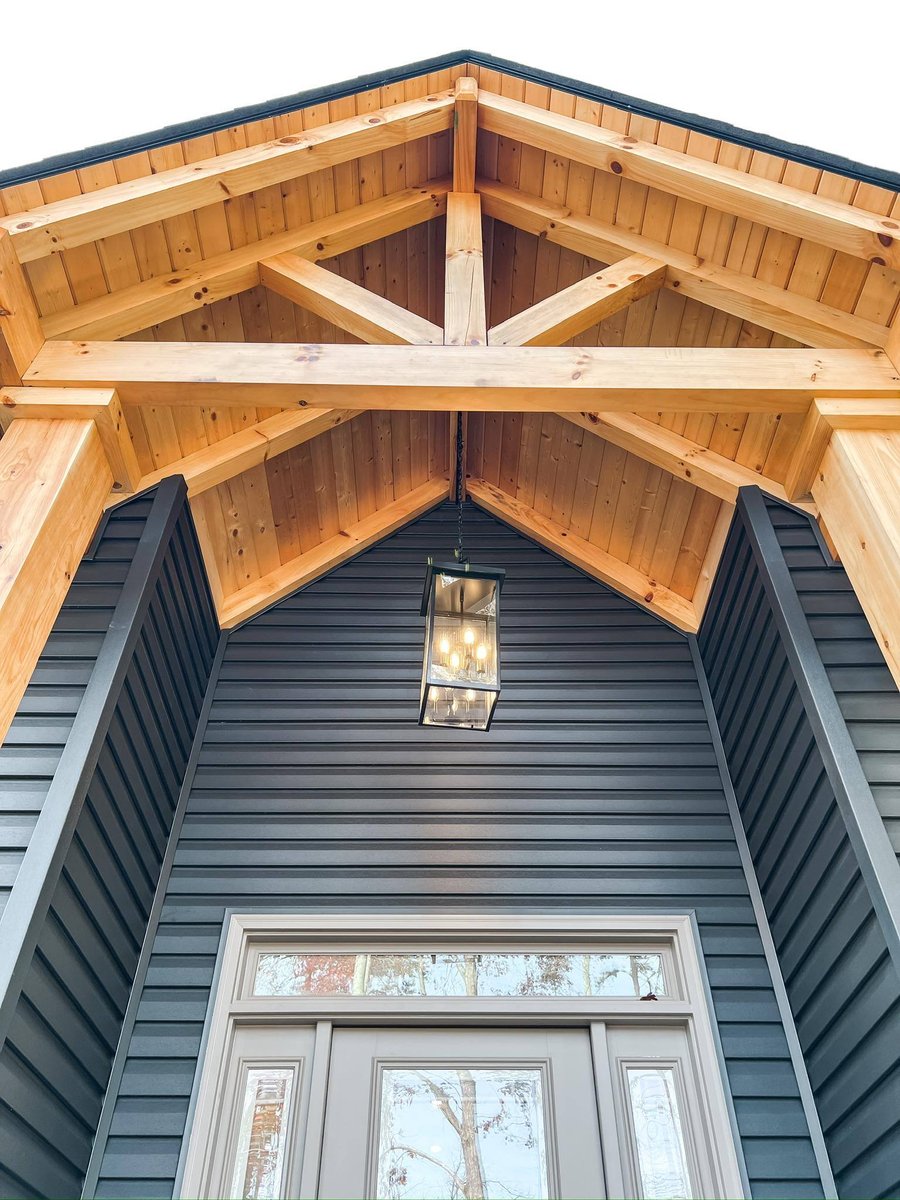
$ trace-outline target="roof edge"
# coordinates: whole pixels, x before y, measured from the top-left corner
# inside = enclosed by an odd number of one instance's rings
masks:
[[[0,170],[0,187],[11,187],[214,132],[398,82],[424,74],[471,63],[554,88],[704,134],[900,193],[900,173],[895,172],[742,128],[694,113],[689,113],[475,50],[459,50],[397,67],[369,73],[345,81],[171,125],[150,132],[92,146],[79,151],[61,154],[19,167]]]

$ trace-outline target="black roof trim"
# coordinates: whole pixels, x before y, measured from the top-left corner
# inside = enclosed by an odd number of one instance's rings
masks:
[[[692,113],[687,113],[478,51],[461,50],[387,70],[372,73],[326,87],[314,89],[166,127],[159,130],[48,158],[38,162],[0,171],[0,187],[15,186],[58,173],[77,169],[249,122],[259,120],[466,63],[479,65],[662,121],[880,187],[900,192],[900,173],[855,162],[847,158],[750,131]]]

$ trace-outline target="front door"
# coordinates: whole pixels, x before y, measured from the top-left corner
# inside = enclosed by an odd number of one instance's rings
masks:
[[[604,1196],[598,1114],[588,1029],[426,1028],[347,1028],[334,1031],[327,1097],[319,1189],[321,1200],[373,1197],[384,1200],[510,1200]]]

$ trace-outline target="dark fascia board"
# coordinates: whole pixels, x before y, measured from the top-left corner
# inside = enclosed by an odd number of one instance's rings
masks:
[[[390,69],[372,73],[331,85],[169,126],[147,133],[90,147],[77,152],[57,155],[31,164],[0,171],[0,187],[12,187],[63,172],[70,171],[281,114],[468,63],[492,69],[529,81],[743,146],[900,193],[900,173],[868,165],[695,114],[687,113],[574,79],[473,50],[460,50]]]

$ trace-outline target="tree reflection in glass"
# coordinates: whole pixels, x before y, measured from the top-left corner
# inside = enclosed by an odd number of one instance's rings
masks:
[[[253,993],[262,996],[293,995],[583,997],[587,996],[636,998],[667,995],[661,954],[653,953],[445,953],[374,953],[366,954],[262,952],[258,959]]]
[[[384,1069],[382,1075],[377,1186],[377,1200],[542,1200],[549,1195],[544,1126],[541,1070],[534,1068],[494,1068],[474,1069],[443,1067]]]
[[[675,1080],[675,1071],[671,1068],[645,1066],[626,1070],[641,1184],[641,1194],[644,1200],[688,1200],[692,1195],[691,1185]]]

